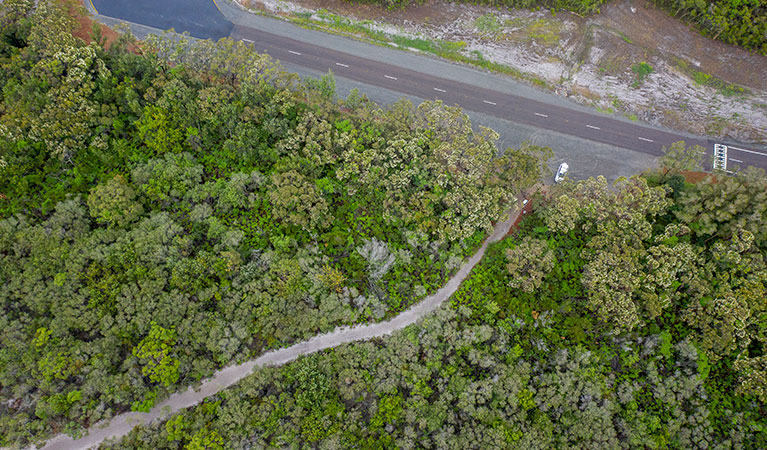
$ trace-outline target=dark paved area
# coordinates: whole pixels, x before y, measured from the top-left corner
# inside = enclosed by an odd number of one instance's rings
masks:
[[[233,24],[222,15],[212,0],[92,0],[93,5],[99,14],[145,25],[165,30],[173,28],[178,32],[188,32],[192,37],[215,40],[229,36],[233,28]]]

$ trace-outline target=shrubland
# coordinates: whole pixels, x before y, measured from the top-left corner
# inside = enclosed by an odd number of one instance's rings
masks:
[[[517,232],[493,246],[448,303],[426,319],[384,338],[344,346],[300,359],[281,368],[261,368],[235,386],[158,424],[137,428],[120,442],[108,444],[109,448],[283,448],[427,449],[676,448],[758,449],[767,447],[767,366],[766,235],[767,181],[763,171],[750,170],[731,176],[719,173],[694,184],[686,182],[685,170],[700,168],[700,150],[675,143],[658,170],[609,184],[602,178],[566,183],[533,200],[536,208],[522,222]]]
[[[169,393],[202,379],[218,368],[343,325],[378,320],[397,313],[442,285],[513,201],[513,194],[537,181],[549,150],[530,146],[502,151],[494,145],[498,135],[490,129],[474,129],[461,110],[430,101],[416,107],[405,100],[383,109],[356,93],[337,101],[332,75],[304,83],[239,41],[199,42],[159,36],[138,44],[125,35],[107,47],[96,30],[90,43],[74,37],[73,6],[51,1],[7,0],[0,5],[0,322],[0,446],[23,446],[58,431],[76,434],[89,425],[127,409],[146,410]]]

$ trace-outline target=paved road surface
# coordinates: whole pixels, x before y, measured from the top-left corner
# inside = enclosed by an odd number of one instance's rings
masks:
[[[341,76],[423,98],[438,98],[449,104],[457,104],[466,109],[481,112],[522,124],[531,125],[658,156],[663,155],[661,148],[683,138],[677,134],[599,115],[589,115],[528,98],[510,95],[448,79],[378,62],[250,28],[235,26],[231,36],[252,44],[258,52],[266,53],[279,60],[318,70],[331,70]],[[687,144],[697,144],[707,148],[714,145],[707,139],[686,137]]]
[[[188,32],[191,36],[204,39],[217,39],[229,36],[234,25],[221,14],[212,0],[90,0],[94,8],[103,15],[141,24],[164,30],[173,28],[178,32]]]
[[[159,3],[148,0],[92,0],[99,14],[164,29],[173,27],[177,31],[188,31],[194,37],[215,39],[226,36],[252,43],[257,51],[267,53],[280,61],[324,72],[329,69],[340,76],[353,80],[426,99],[438,98],[449,104],[457,104],[465,109],[482,113],[525,125],[529,125],[656,156],[662,155],[662,147],[679,140],[705,147],[711,153],[714,141],[706,137],[692,136],[556,104],[502,92],[447,78],[420,70],[417,66],[406,68],[347,53],[250,27],[233,24],[223,15],[219,6],[228,11],[233,7],[223,0],[217,4],[212,0],[165,0]],[[736,143],[729,151],[728,165],[755,166],[767,168],[767,148]]]
[[[185,391],[174,394],[162,403],[156,406],[148,413],[131,412],[117,416],[104,428],[93,427],[87,436],[77,440],[64,435],[59,435],[49,441],[41,450],[77,450],[93,447],[107,439],[124,436],[137,424],[146,423],[167,417],[174,412],[194,405],[206,398],[230,386],[252,373],[253,369],[257,367],[282,365],[299,357],[346,343],[370,339],[386,335],[414,323],[437,308],[454,293],[473,268],[481,259],[488,245],[501,239],[506,235],[521,211],[517,210],[506,220],[497,224],[492,235],[486,239],[482,246],[470,259],[466,260],[457,273],[440,290],[389,321],[352,327],[343,327],[292,346],[267,353],[258,358],[239,365],[228,367],[216,372],[213,377],[203,382],[198,391],[189,388]]]

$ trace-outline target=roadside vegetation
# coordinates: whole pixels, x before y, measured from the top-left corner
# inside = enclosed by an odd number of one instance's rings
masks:
[[[678,143],[669,150],[659,170],[609,184],[602,178],[566,183],[533,200],[535,210],[523,220],[517,232],[489,248],[485,257],[446,305],[427,318],[386,338],[347,345],[303,358],[284,367],[260,369],[239,384],[155,426],[138,428],[120,442],[103,448],[224,448],[425,448],[429,449],[674,448],[728,448],[759,449],[767,447],[767,304],[765,300],[767,232],[763,218],[767,210],[767,181],[763,171],[749,170],[734,176],[701,174],[699,149]]]
[[[632,70],[636,76],[636,80],[634,83],[635,87],[641,85],[645,77],[646,77],[654,71],[654,67],[643,61],[632,66]]]
[[[496,63],[485,58],[480,51],[465,52],[466,42],[441,39],[432,39],[381,31],[367,21],[358,22],[348,17],[332,13],[322,9],[313,13],[304,14],[298,13],[293,16],[286,16],[287,20],[306,28],[349,36],[354,36],[369,43],[384,46],[391,46],[405,50],[428,53],[455,62],[477,66],[494,72],[506,74],[544,88],[552,88],[547,81],[504,64]]]
[[[654,4],[664,9],[677,18],[692,23],[705,35],[763,53],[767,53],[767,5],[761,0],[716,0],[707,2],[688,0],[653,0]],[[598,13],[601,5],[606,4],[610,0],[482,0],[470,2],[476,4],[484,4],[497,7],[562,10],[570,11],[581,14],[589,14]],[[399,8],[424,2],[417,0],[357,0],[366,3],[378,3],[389,9]],[[484,19],[480,26],[493,28],[493,24]]]
[[[767,54],[767,4],[762,0],[718,0],[703,2],[688,0],[653,0],[653,3],[663,8],[675,17],[693,24],[705,35],[733,44],[757,51],[763,54]]]
[[[499,152],[495,131],[473,128],[462,111],[431,101],[416,107],[405,100],[383,110],[357,93],[337,101],[332,74],[306,84],[238,41],[196,42],[158,37],[137,44],[124,36],[107,47],[96,27],[90,44],[71,35],[79,23],[69,14],[75,5],[49,1],[7,0],[0,7],[0,283],[0,446],[24,446],[57,432],[76,434],[85,427],[128,409],[146,410],[169,393],[202,379],[218,368],[344,325],[379,320],[403,310],[442,285],[514,201],[514,193],[538,181],[551,150],[531,146]]]
[[[492,6],[515,8],[542,8],[558,10],[567,10],[585,14],[598,12],[600,5],[604,4],[608,0],[481,0],[471,2],[477,4],[486,4]],[[378,3],[390,9],[405,7],[412,4],[425,3],[421,0],[372,0],[369,2]]]

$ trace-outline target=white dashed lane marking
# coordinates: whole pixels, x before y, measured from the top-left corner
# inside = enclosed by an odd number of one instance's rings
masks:
[[[534,113],[537,117],[538,116],[546,118],[548,117],[548,115],[536,112]]]
[[[338,66],[339,66],[343,67],[348,68],[349,66],[345,64],[336,62],[335,64]]]
[[[640,137],[638,137],[639,140],[642,140],[648,142],[655,142],[651,139]]]
[[[599,127],[587,124],[586,127],[597,130],[601,130],[601,128]]]
[[[741,160],[736,159],[732,158],[728,158],[730,162],[731,161],[737,163],[743,163],[743,161]]]
[[[436,88],[432,88],[436,91],[444,93],[447,92],[446,90],[438,88],[434,87]]]
[[[728,148],[733,150],[740,151],[748,153],[755,154],[762,156],[767,156],[767,153],[760,152],[756,151],[738,148],[737,147],[727,146]]]
[[[483,100],[484,103],[492,105],[496,105],[496,103],[494,102],[489,101],[485,100]]]
[[[288,52],[292,54],[300,56],[301,54],[300,52],[296,52],[296,51],[289,50]]]
[[[253,43],[254,41],[252,40],[243,38],[242,41],[249,43]]]
[[[386,75],[384,75],[385,78],[393,80],[397,80],[397,78],[392,76]]]

